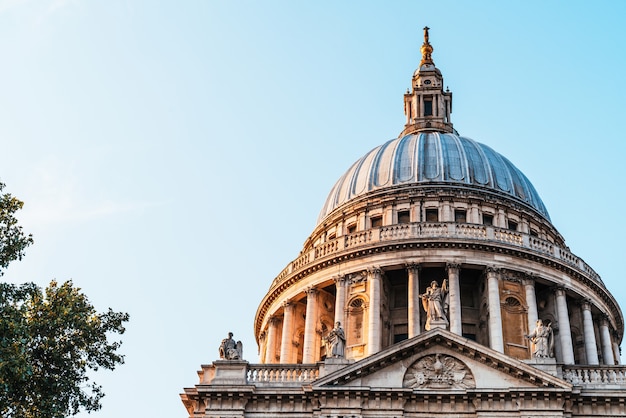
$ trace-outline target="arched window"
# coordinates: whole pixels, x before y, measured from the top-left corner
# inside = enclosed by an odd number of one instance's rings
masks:
[[[505,353],[513,357],[520,359],[526,359],[530,358],[530,351],[528,346],[528,342],[525,336],[528,332],[527,314],[525,308],[517,297],[511,296],[507,296],[502,305],[502,315],[503,333]]]
[[[346,329],[347,333],[347,345],[350,346],[363,344],[365,340],[364,335],[364,320],[365,302],[363,298],[358,297],[350,301],[348,311],[348,321]]]

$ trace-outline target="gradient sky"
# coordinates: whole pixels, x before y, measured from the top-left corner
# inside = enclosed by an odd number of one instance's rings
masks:
[[[626,306],[623,227],[626,147],[622,124],[626,108],[626,1],[462,1],[316,2],[0,0],[0,178],[9,192],[25,201],[20,223],[36,239],[23,261],[14,263],[2,279],[12,282],[74,280],[101,312],[109,307],[132,315],[122,348],[127,363],[113,372],[99,372],[94,376],[108,394],[95,418],[128,416],[187,417],[178,393],[196,383],[199,366],[217,359],[219,342],[230,331],[243,341],[245,360],[258,361],[252,326],[256,309],[272,280],[300,251],[334,182],[360,157],[374,147],[398,135],[404,125],[403,94],[420,59],[423,26],[429,25],[434,60],[454,94],[452,121],[460,134],[486,144],[510,159],[532,181],[569,246],[599,273],[622,306]]]

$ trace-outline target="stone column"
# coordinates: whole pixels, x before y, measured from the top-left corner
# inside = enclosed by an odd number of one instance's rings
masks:
[[[449,313],[450,331],[458,335],[462,335],[462,329],[461,306],[459,274],[460,274],[460,265],[458,264],[447,263],[446,267],[448,274],[449,298]]]
[[[270,316],[268,323],[268,333],[266,349],[266,354],[265,358],[267,363],[272,364],[276,363],[276,331],[278,320],[275,316]]]
[[[397,214],[394,210],[394,206],[390,204],[388,204],[383,207],[383,225],[388,225],[397,223]]]
[[[346,293],[345,288],[347,280],[346,276],[341,276],[334,279],[336,287],[335,310],[335,317],[334,322],[340,322],[345,329],[345,315]]]
[[[368,271],[369,310],[368,339],[368,354],[371,355],[379,352],[381,348],[382,326],[380,312],[382,282],[382,270],[375,268]]]
[[[526,302],[528,309],[527,315],[528,325],[528,332],[530,332],[535,328],[538,317],[538,312],[536,299],[535,286],[535,281],[532,277],[528,276],[526,278],[522,279],[522,283],[525,290]]]
[[[531,230],[530,223],[528,219],[525,218],[521,221],[523,222],[522,232],[526,234],[530,234]]]
[[[448,201],[444,201],[442,205],[442,219],[439,221],[442,222],[454,221],[454,216],[451,212],[450,202]]]
[[[588,365],[599,365],[599,361],[593,321],[591,310],[591,303],[587,300],[581,301],[581,305],[583,320],[583,329],[585,350]]]
[[[318,290],[314,288],[310,287],[306,289],[307,301],[305,321],[305,326],[303,348],[303,364],[313,364],[316,360],[315,350],[316,330],[316,318],[318,297]]]
[[[283,304],[284,315],[283,322],[280,355],[280,363],[296,363],[293,359],[293,343],[292,345],[293,337],[293,320],[295,305],[293,302],[288,301]]]
[[[421,301],[419,294],[419,275],[420,265],[412,263],[406,265],[408,276],[408,337],[411,338],[419,335],[421,331],[420,327],[421,323],[420,317]]]
[[[555,290],[558,324],[562,355],[562,362],[565,364],[573,364],[575,363],[574,359],[573,344],[571,336],[571,330],[565,290],[564,288],[556,288]]]
[[[499,289],[499,273],[497,269],[488,266],[487,271],[488,304],[489,316],[489,325],[490,347],[493,349],[502,353],[504,352],[503,335]]]
[[[621,357],[619,344],[617,342],[619,337],[617,333],[615,331],[613,334],[613,350],[615,362],[616,366],[621,364]]]
[[[600,321],[600,330],[601,342],[603,357],[603,363],[606,365],[614,365],[615,361],[613,353],[613,349],[609,327],[609,323],[607,315],[603,315]]]
[[[469,211],[468,218],[468,223],[480,224],[480,215],[478,205],[477,203],[472,203]]]
[[[506,215],[503,209],[499,209],[495,215],[494,218],[494,226],[496,226],[500,228],[507,228],[507,224]]]
[[[264,331],[260,333],[259,338],[259,351],[258,349],[259,359],[260,363],[263,364],[268,363],[266,362],[267,348],[267,344],[266,338],[267,336],[265,331]]]

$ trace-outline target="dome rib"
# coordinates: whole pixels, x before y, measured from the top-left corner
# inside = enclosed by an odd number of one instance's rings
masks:
[[[549,214],[534,187],[525,175],[506,158],[489,147],[468,138],[449,133],[430,132],[432,133],[415,133],[391,140],[373,149],[355,162],[333,187],[318,218],[318,224],[336,209],[351,201],[371,192],[401,185],[407,186],[413,184],[417,187],[434,183],[454,185],[458,184],[467,187],[477,186],[482,190],[491,189],[495,192],[508,195],[530,206],[549,221]]]

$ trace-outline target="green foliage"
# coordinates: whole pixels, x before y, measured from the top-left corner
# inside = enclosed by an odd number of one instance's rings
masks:
[[[23,202],[13,197],[7,193],[4,194],[0,193],[0,276],[12,260],[21,260],[24,254],[24,249],[33,243],[32,235],[25,236],[22,230],[22,227],[18,225],[14,214],[23,207]],[[0,192],[4,189],[5,185],[0,182]]]
[[[109,342],[107,336],[112,333],[123,334],[125,330],[123,325],[129,318],[128,314],[110,310],[98,314],[85,295],[69,281],[59,285],[54,280],[44,291],[32,283],[20,285],[0,283],[0,416],[29,418],[40,417],[59,418],[77,414],[83,408],[87,411],[95,411],[101,408],[100,400],[104,395],[100,386],[90,380],[87,375],[88,370],[113,369],[124,362],[124,357],[116,352],[122,343],[117,341]]]
[[[119,364],[124,363],[124,357],[117,352],[122,342],[117,341],[109,342],[108,336],[125,333],[124,323],[129,319],[128,314],[110,310],[99,314],[82,292],[69,281],[59,285],[55,280],[44,290],[33,283],[18,285],[0,282],[0,416],[10,418],[60,418],[77,414],[82,410],[95,411],[101,408],[102,388],[88,378],[87,374],[100,368],[112,370]],[[0,275],[10,262],[23,257],[25,248],[33,243],[32,235],[24,235],[13,214],[24,206],[22,202],[8,194],[0,194]],[[0,183],[0,193],[5,185]]]

